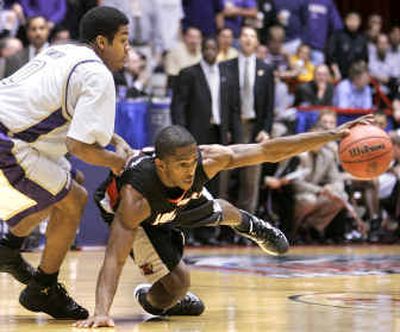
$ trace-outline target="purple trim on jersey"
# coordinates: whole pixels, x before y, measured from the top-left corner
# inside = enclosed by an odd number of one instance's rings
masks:
[[[69,190],[66,186],[55,196],[25,176],[25,171],[18,163],[12,152],[14,145],[13,141],[3,133],[0,133],[0,168],[3,172],[4,175],[12,186],[18,191],[36,201],[36,205],[20,212],[6,221],[10,226],[14,226],[25,217],[32,213],[37,212],[59,201],[67,195]]]
[[[70,72],[67,77],[67,81],[65,89],[64,107],[67,114],[70,118],[72,118],[72,114],[68,111],[67,103],[68,97],[68,89],[71,76],[74,71],[79,65],[92,62],[96,62],[101,63],[99,60],[89,59],[88,60],[84,60],[79,62],[73,66]]]
[[[60,109],[50,114],[51,115],[38,123],[22,131],[15,133],[11,137],[19,139],[26,142],[33,142],[37,140],[41,135],[47,134],[53,130],[64,125],[68,121],[63,115],[61,109]]]

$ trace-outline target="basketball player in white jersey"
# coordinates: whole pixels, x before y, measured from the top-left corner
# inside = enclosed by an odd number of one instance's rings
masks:
[[[0,82],[0,219],[8,223],[10,232],[0,240],[0,272],[8,272],[27,286],[21,293],[19,301],[27,309],[36,312],[44,312],[55,318],[66,319],[82,319],[88,317],[88,311],[75,302],[57,280],[60,267],[75,235],[87,197],[86,191],[74,178],[75,174],[65,156],[67,152],[90,164],[109,168],[118,175],[124,167],[130,148],[121,138],[114,134],[115,100],[115,89],[111,71],[120,70],[123,66],[128,52],[128,18],[116,9],[98,6],[87,13],[81,21],[80,34],[82,44],[56,46],[48,48],[14,74]],[[46,217],[50,218],[46,235],[46,244],[37,272],[21,257],[20,250],[24,238]],[[115,153],[104,148],[110,143],[116,147]]]

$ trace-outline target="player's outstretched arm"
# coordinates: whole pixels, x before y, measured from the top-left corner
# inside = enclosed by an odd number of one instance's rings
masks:
[[[211,146],[201,146],[203,153],[205,171],[210,178],[222,170],[254,165],[260,164],[266,162],[277,162],[310,150],[315,149],[329,142],[341,139],[349,134],[349,128],[357,124],[362,124],[373,123],[373,115],[366,115],[332,130],[326,131],[305,133],[296,135],[266,140],[258,144],[242,144],[227,146],[209,145]]]
[[[74,324],[75,327],[84,328],[107,327],[111,327],[115,325],[109,314],[110,308],[116,292],[121,272],[132,247],[137,228],[141,222],[150,215],[150,209],[146,200],[135,190],[129,185],[125,185],[121,191],[121,201],[111,227],[110,235],[102,267],[99,273],[96,290],[96,302],[94,315],[85,320],[79,321]]]

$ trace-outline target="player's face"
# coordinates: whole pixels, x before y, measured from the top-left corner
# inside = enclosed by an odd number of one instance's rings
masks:
[[[121,70],[124,66],[127,59],[128,52],[129,48],[128,35],[128,26],[120,26],[111,43],[107,42],[109,41],[105,39],[104,48],[101,53],[102,60],[103,60],[111,71],[116,71]]]
[[[190,189],[193,184],[198,159],[197,152],[197,148],[195,144],[185,147],[177,148],[174,155],[166,157],[164,161],[164,166],[165,174],[168,178],[173,186],[179,187],[184,190]]]

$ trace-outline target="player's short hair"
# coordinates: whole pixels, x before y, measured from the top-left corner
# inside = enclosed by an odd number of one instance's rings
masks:
[[[189,131],[183,127],[176,125],[172,125],[174,126],[169,126],[162,129],[157,136],[155,144],[155,151],[156,157],[160,159],[164,159],[165,157],[174,155],[177,148],[185,147],[190,145],[197,144],[195,139]]]
[[[84,43],[92,43],[97,36],[101,35],[107,38],[110,43],[113,41],[115,35],[120,27],[124,25],[128,25],[129,21],[128,17],[123,13],[117,9],[112,7],[102,6],[98,6],[100,7],[95,7],[88,11],[83,17],[80,23],[80,41]]]

